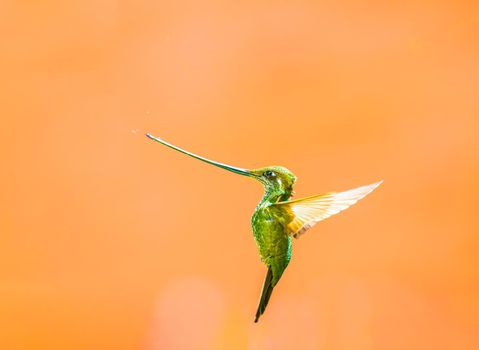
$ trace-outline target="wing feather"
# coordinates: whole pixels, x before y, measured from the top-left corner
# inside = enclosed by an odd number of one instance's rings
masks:
[[[318,222],[325,219],[346,209],[367,195],[382,183],[382,181],[342,192],[332,192],[304,198],[288,201],[279,202],[275,204],[277,209],[285,210],[289,213],[293,214],[292,219],[288,224],[292,236],[297,238]]]

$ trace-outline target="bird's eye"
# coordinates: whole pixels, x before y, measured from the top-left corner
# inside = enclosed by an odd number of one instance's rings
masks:
[[[276,175],[273,171],[267,170],[269,171],[264,172],[264,176],[269,177],[274,177]]]

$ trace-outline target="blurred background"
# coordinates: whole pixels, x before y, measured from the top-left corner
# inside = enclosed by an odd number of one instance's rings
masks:
[[[4,1],[0,2],[0,164],[0,348],[5,350],[56,349],[128,350],[211,349],[326,349],[330,350],[397,349],[479,349],[479,201],[479,3],[475,1],[241,1],[91,1]],[[288,167],[297,175],[296,197],[347,189],[384,179],[384,185],[347,211],[317,225],[293,244],[293,258],[258,325],[252,322],[266,268],[260,262],[250,227],[250,217],[263,192],[259,184],[181,155],[143,137],[147,131],[198,154],[239,167],[252,168],[276,164]]]

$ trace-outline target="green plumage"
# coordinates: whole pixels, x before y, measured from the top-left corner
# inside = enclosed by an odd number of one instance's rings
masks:
[[[281,200],[286,200],[291,196],[291,191],[281,186],[266,186],[266,192],[263,198],[257,207],[252,217],[252,227],[255,240],[262,260],[268,268],[267,274],[265,278],[257,311],[255,321],[256,322],[263,313],[267,305],[273,289],[281,277],[291,258],[292,239],[288,234],[287,224],[289,219],[270,206]],[[293,183],[295,179],[291,179]]]
[[[252,217],[252,229],[261,259],[268,269],[263,285],[260,299],[255,319],[255,323],[264,312],[274,288],[280,279],[291,258],[292,237],[297,238],[316,223],[347,208],[362,198],[378,186],[381,182],[338,193],[332,192],[320,195],[308,197],[296,200],[289,200],[293,192],[293,186],[296,180],[295,175],[286,168],[279,166],[274,166],[250,170],[234,167],[213,161],[184,150],[167,142],[147,134],[148,137],[166,146],[197,159],[235,173],[253,178],[263,184],[265,192]]]

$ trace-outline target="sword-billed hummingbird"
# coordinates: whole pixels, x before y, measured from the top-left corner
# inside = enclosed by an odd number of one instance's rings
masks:
[[[318,222],[331,216],[351,206],[375,189],[383,181],[341,192],[331,192],[294,200],[289,200],[293,193],[293,186],[296,180],[296,176],[283,166],[272,166],[250,170],[235,167],[213,161],[189,152],[151,135],[146,133],[147,137],[173,149],[197,159],[235,173],[256,179],[263,184],[265,192],[254,212],[251,221],[253,233],[262,261],[268,268],[262,289],[258,307],[254,321],[257,322],[259,318],[264,312],[270,298],[273,289],[278,282],[289,263],[291,256],[292,237],[297,238]]]

